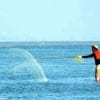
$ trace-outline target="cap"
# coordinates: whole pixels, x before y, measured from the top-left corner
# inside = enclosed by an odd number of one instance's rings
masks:
[[[98,49],[98,45],[92,45],[92,47]]]

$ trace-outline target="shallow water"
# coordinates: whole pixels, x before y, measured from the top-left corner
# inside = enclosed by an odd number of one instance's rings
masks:
[[[20,57],[16,56],[13,58],[10,54],[8,49],[12,47],[0,47],[0,100],[99,100],[100,98],[100,83],[95,82],[95,76],[94,78],[95,70],[95,66],[93,58],[89,59],[85,59],[84,62],[80,62],[73,59],[67,57],[74,57],[74,56],[82,54],[82,55],[91,53],[91,49],[90,45],[71,45],[71,47],[68,43],[67,45],[47,45],[37,46],[39,45],[31,46],[17,46],[18,49],[19,48],[24,49],[28,51],[34,56],[35,60],[39,63],[45,74],[48,79],[48,82],[41,83],[41,82],[36,81],[35,77],[32,76],[28,71],[21,69],[14,75],[11,72],[10,74],[8,70],[12,68],[14,64],[17,64],[25,62],[25,60],[21,55]],[[13,46],[13,48],[16,47],[16,46]]]

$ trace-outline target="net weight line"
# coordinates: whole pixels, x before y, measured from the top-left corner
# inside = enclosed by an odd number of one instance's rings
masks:
[[[83,59],[78,59],[75,57],[70,57],[58,56],[39,56],[35,58],[38,59],[61,59],[66,60],[71,59],[69,60],[74,60],[78,61],[83,62]]]

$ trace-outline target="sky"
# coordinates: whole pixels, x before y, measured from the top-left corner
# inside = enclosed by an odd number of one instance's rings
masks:
[[[0,42],[15,41],[99,41],[100,39],[100,0],[0,0]]]

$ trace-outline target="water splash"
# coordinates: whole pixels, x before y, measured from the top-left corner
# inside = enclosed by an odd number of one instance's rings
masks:
[[[47,82],[48,80],[45,74],[44,73],[43,69],[42,68],[39,63],[38,63],[34,57],[31,53],[24,49],[16,48],[10,48],[9,50],[10,54],[14,57],[21,57],[25,60],[22,62],[21,63],[19,59],[20,64],[19,62],[18,65],[15,61],[15,65],[10,69],[10,73],[11,72],[15,75],[18,70],[22,70],[25,69],[39,82]]]

